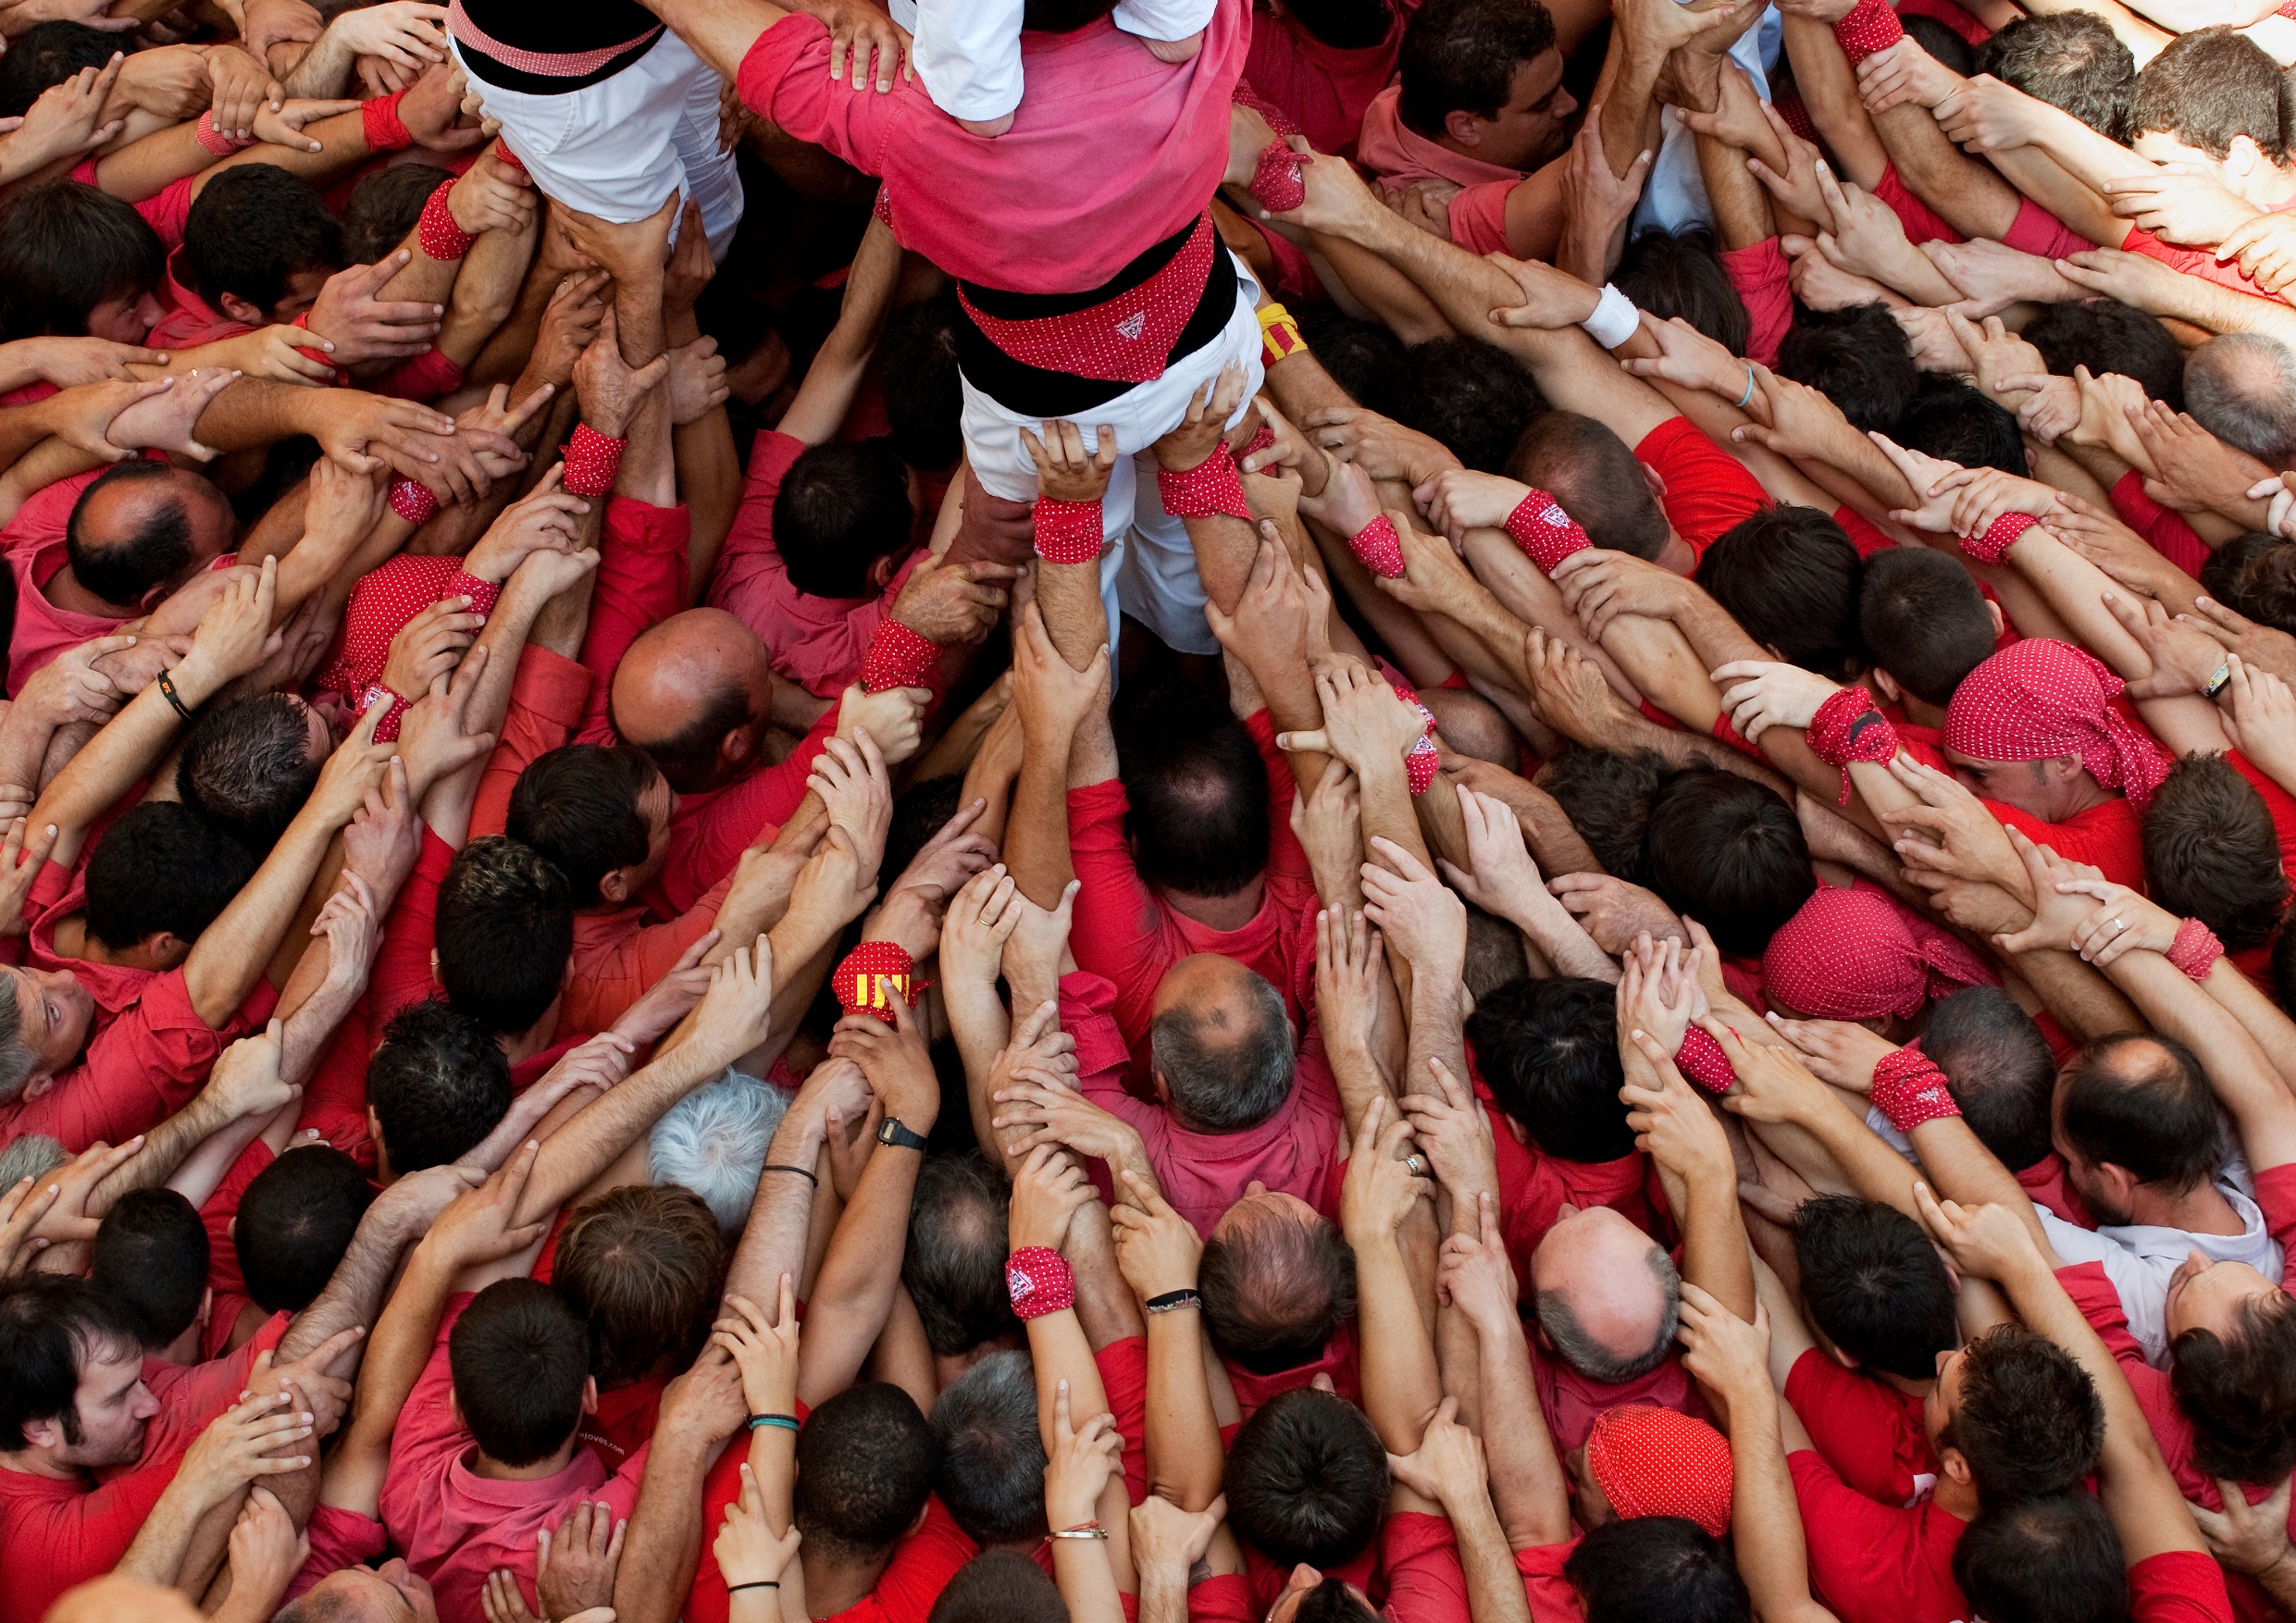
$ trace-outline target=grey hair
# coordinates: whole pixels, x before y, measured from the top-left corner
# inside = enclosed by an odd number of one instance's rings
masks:
[[[1538,1319],[1558,1355],[1577,1372],[1598,1384],[1617,1385],[1638,1378],[1657,1368],[1670,1353],[1679,1325],[1680,1275],[1666,1250],[1653,1244],[1644,1260],[1660,1285],[1664,1306],[1661,1319],[1651,1344],[1640,1353],[1623,1358],[1600,1345],[1584,1329],[1558,1292],[1539,1292],[1536,1307]]]
[[[2296,454],[2296,355],[2278,339],[2259,332],[2235,331],[2210,338],[2188,355],[2185,375],[2186,405],[2191,415],[2220,440],[2278,469]]]
[[[0,1189],[9,1188],[26,1177],[39,1178],[63,1165],[72,1158],[60,1143],[50,1135],[33,1134],[19,1138],[0,1151]]]
[[[1281,993],[1262,976],[1247,976],[1247,1005],[1254,1024],[1249,1031],[1219,1034],[1225,1041],[1215,1041],[1211,1023],[1181,1005],[1168,1009],[1154,1019],[1150,1031],[1151,1058],[1187,1124],[1215,1134],[1242,1132],[1256,1126],[1273,1115],[1290,1095],[1295,1076],[1293,1036]]]
[[[14,974],[0,975],[0,1104],[12,1103],[21,1096],[39,1064],[39,1056],[22,1035],[21,1008],[18,998],[18,977]]]
[[[985,1546],[1041,1539],[1046,1528],[1042,1489],[1048,1457],[1042,1443],[1032,1360],[1026,1352],[1008,1349],[985,1356],[940,1393],[929,1419],[941,1450],[937,1489],[961,1530]]]
[[[721,1076],[677,1101],[652,1128],[648,1147],[650,1171],[654,1184],[680,1184],[700,1196],[726,1234],[739,1231],[746,1221],[770,1142],[788,1108],[790,1096],[772,1084],[730,1067]]]

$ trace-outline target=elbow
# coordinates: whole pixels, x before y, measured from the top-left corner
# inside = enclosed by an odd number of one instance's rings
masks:
[[[1011,129],[1014,119],[1013,113],[1007,113],[996,118],[987,120],[956,119],[962,129],[976,137],[994,138],[1002,135]]]

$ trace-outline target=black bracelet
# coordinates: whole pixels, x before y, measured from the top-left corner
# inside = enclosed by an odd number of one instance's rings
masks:
[[[808,1178],[809,1183],[818,1185],[818,1177],[813,1171],[799,1165],[765,1162],[762,1167],[761,1172],[789,1172]]]
[[[157,686],[163,696],[180,717],[188,722],[194,720],[192,712],[185,707],[172,681],[170,670],[162,670],[155,678]]]
[[[1181,1288],[1157,1295],[1147,1300],[1144,1305],[1145,1310],[1152,1315],[1187,1307],[1202,1307],[1202,1298],[1199,1292],[1193,1288]]]
[[[753,1580],[755,1581],[727,1585],[727,1593],[738,1592],[742,1591],[757,1589],[778,1590],[780,1586],[777,1580]]]

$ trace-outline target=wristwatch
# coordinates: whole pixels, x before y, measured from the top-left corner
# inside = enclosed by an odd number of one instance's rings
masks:
[[[877,1142],[882,1146],[923,1151],[927,1147],[927,1139],[908,1128],[897,1119],[888,1115],[883,1121],[876,1135]]]

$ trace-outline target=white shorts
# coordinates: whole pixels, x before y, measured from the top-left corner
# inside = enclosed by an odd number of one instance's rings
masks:
[[[563,204],[615,224],[651,217],[673,187],[700,204],[714,258],[722,263],[741,217],[743,195],[734,155],[718,153],[720,77],[673,32],[665,31],[645,56],[606,80],[565,93],[543,95],[493,86],[465,66],[468,81],[541,192]],[[459,63],[462,46],[450,39]]]
[[[1264,380],[1257,308],[1258,285],[1241,261],[1222,251],[1240,282],[1235,307],[1225,328],[1211,341],[1173,365],[1160,377],[1075,415],[1086,447],[1097,451],[1098,425],[1114,428],[1119,453],[1102,505],[1104,539],[1111,545],[1102,560],[1101,584],[1112,650],[1118,638],[1120,610],[1141,621],[1175,650],[1206,655],[1221,651],[1204,616],[1205,595],[1185,525],[1165,513],[1157,490],[1152,443],[1183,421],[1193,396],[1232,360],[1246,364],[1247,387],[1229,426],[1240,421]],[[967,453],[980,484],[991,494],[1015,501],[1034,501],[1037,493],[1036,472],[1019,434],[1023,427],[1041,433],[1041,420],[1011,412],[965,379],[962,427]]]

